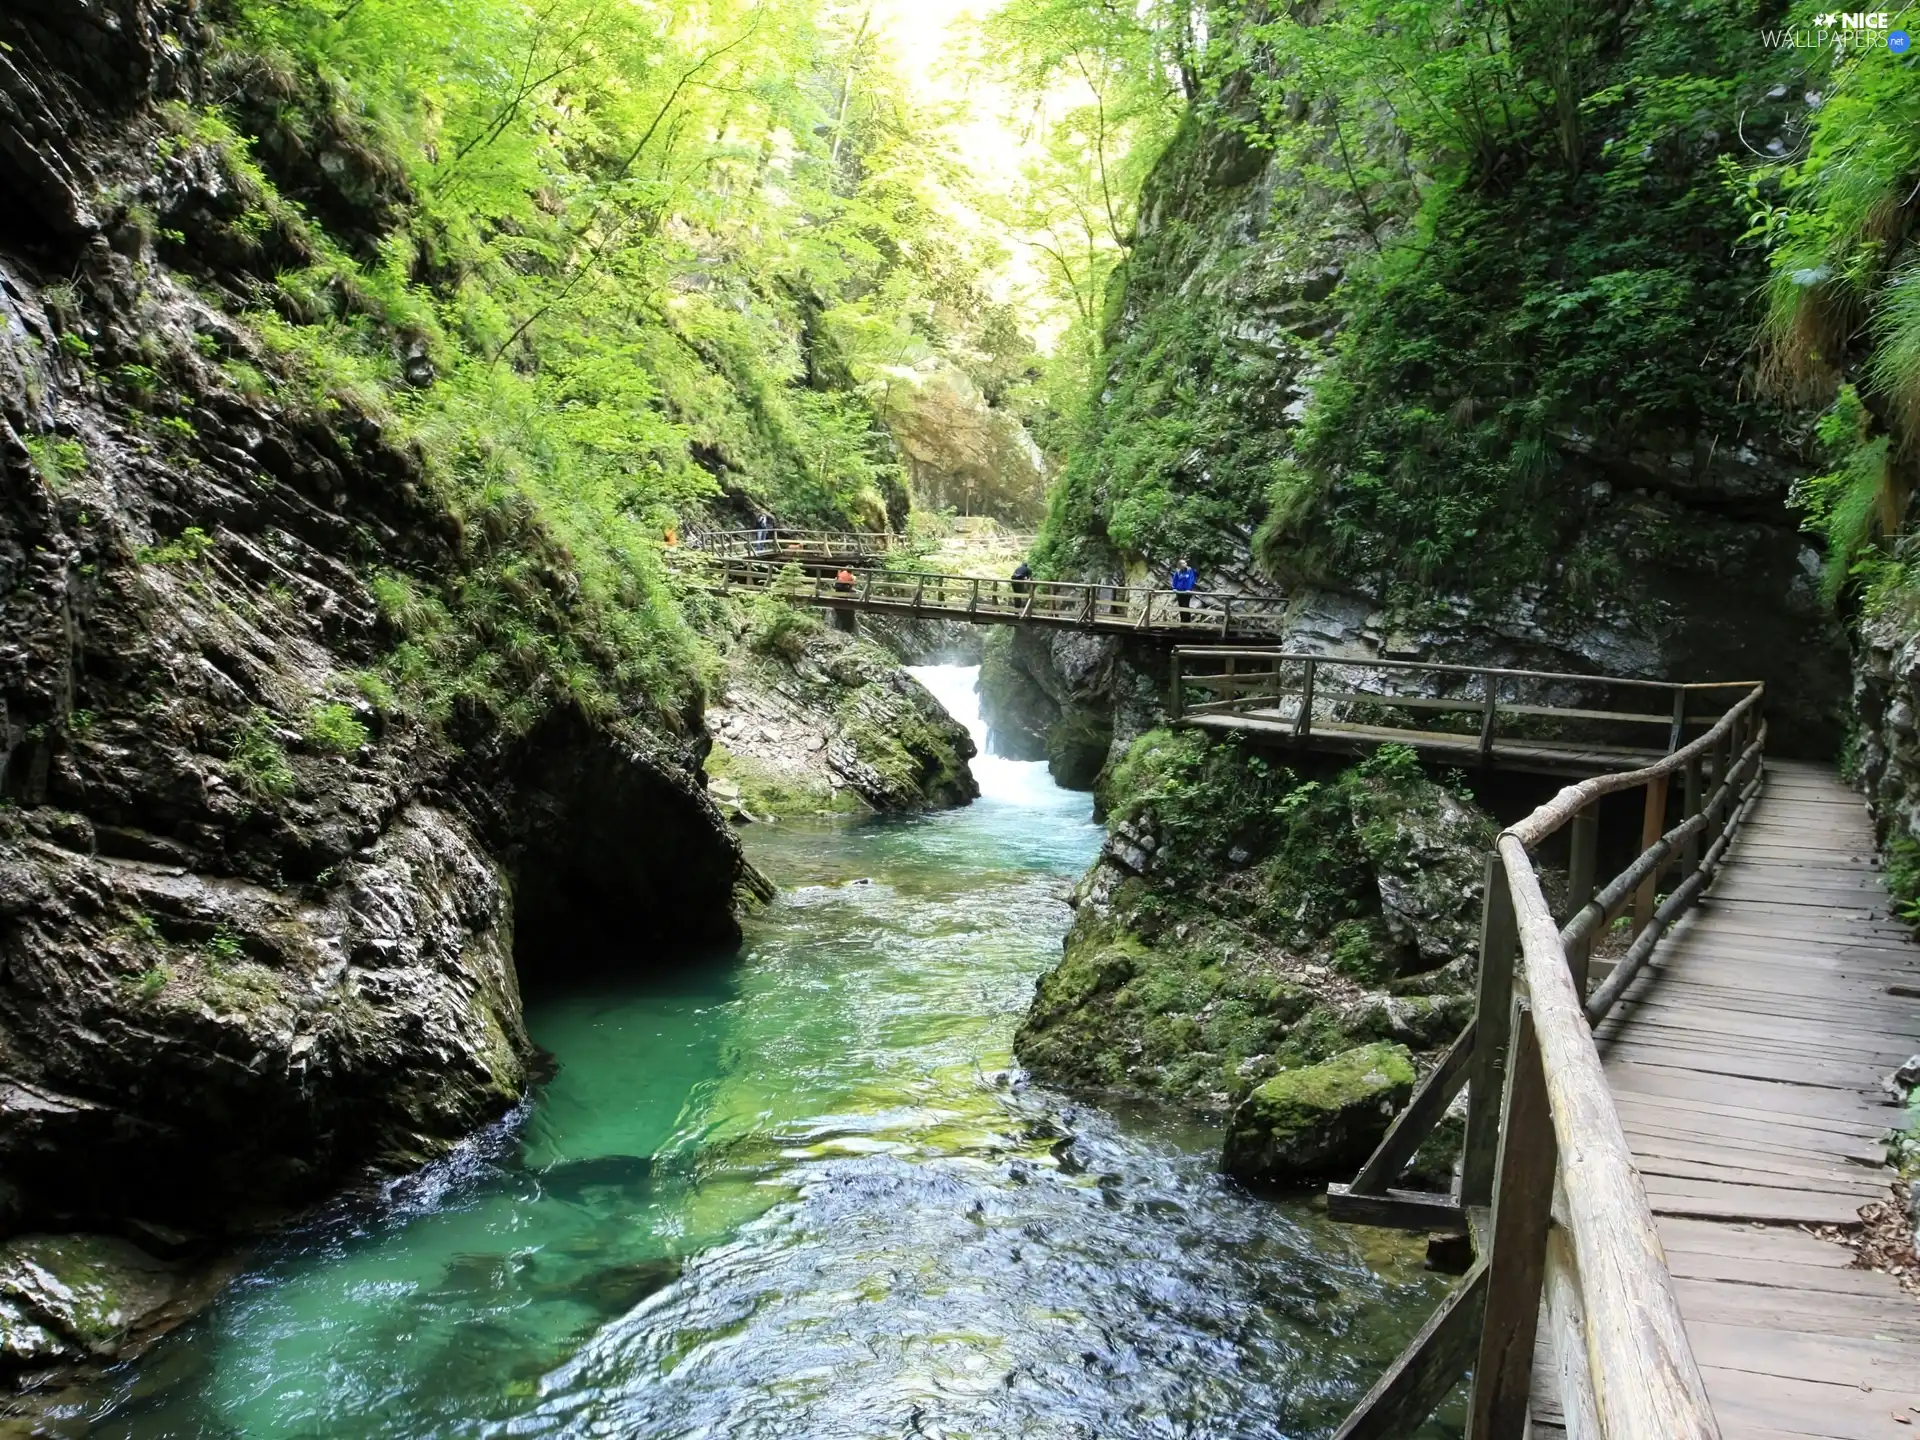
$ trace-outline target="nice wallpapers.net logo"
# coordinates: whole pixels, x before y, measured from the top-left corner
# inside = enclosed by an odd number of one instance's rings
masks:
[[[1894,56],[1905,56],[1912,49],[1912,37],[1907,29],[1894,27],[1892,14],[1886,12],[1829,12],[1815,16],[1811,25],[1763,32],[1762,38],[1767,48],[1831,48],[1839,50],[1883,47]]]

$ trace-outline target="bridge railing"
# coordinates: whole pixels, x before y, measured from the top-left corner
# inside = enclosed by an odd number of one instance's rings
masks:
[[[1498,740],[1586,734],[1596,741],[1624,741],[1641,750],[1677,749],[1690,729],[1709,725],[1718,717],[1717,695],[1742,684],[1703,684],[1262,649],[1210,647],[1179,647],[1173,657],[1170,704],[1176,719],[1213,714],[1256,715],[1287,726],[1302,740],[1311,738],[1314,726],[1356,720],[1386,728],[1418,729],[1416,718],[1477,741],[1483,755],[1491,754]]]
[[[910,546],[906,537],[887,532],[767,528],[755,529],[697,531],[686,536],[687,547],[721,559],[762,560],[773,563],[876,558],[903,551]]]
[[[1107,630],[1176,631],[1198,636],[1254,636],[1281,633],[1285,623],[1286,601],[1231,592],[1187,591],[1184,605],[1179,592],[1138,586],[972,576],[901,569],[847,566],[851,579],[842,581],[834,565],[796,563],[791,565],[747,559],[725,561],[722,582],[729,588],[766,590],[798,602],[917,615],[940,614],[967,619],[1082,626]]]
[[[1464,1280],[1337,1432],[1338,1440],[1411,1434],[1470,1370],[1468,1440],[1502,1440],[1527,1433],[1538,1323],[1545,1312],[1557,1369],[1551,1380],[1570,1435],[1603,1440],[1717,1440],[1718,1430],[1686,1334],[1646,1194],[1609,1090],[1592,1031],[1646,963],[1663,933],[1703,892],[1760,792],[1765,735],[1762,686],[1753,684],[1697,738],[1649,766],[1573,784],[1500,835],[1487,866],[1476,1016],[1420,1087],[1350,1186],[1329,1187],[1330,1214],[1359,1222],[1468,1233],[1476,1255]],[[1453,1192],[1445,1195],[1392,1188],[1403,1169],[1463,1088],[1467,1091],[1466,1138]],[[1601,800],[1637,788],[1646,792],[1639,856],[1603,886],[1594,884]],[[1563,828],[1570,831],[1567,919],[1555,921],[1533,856]],[[1632,942],[1589,996],[1594,938],[1631,907],[1635,910]],[[1667,827],[1674,780],[1679,779],[1680,819]],[[1650,903],[1669,871],[1675,883],[1657,906]]]

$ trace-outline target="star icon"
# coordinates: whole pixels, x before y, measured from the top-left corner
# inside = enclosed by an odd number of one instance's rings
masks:
[[[1816,16],[1814,22],[1816,26],[1824,28],[1833,28],[1838,22],[1838,16],[1834,13],[1827,13]]]

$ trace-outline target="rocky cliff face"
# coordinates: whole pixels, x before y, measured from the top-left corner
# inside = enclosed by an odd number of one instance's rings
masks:
[[[785,609],[770,626],[765,616],[778,602],[761,602],[761,624],[742,624],[729,660],[724,686],[706,715],[716,743],[708,759],[712,792],[733,818],[747,822],[786,815],[848,811],[906,812],[967,804],[979,791],[966,762],[976,753],[971,736],[887,650],[872,640],[824,628],[812,615]]]
[[[1853,774],[1866,789],[1878,834],[1887,856],[1886,876],[1896,901],[1911,918],[1920,893],[1920,803],[1920,631],[1902,606],[1872,609],[1858,620],[1853,693],[1855,728],[1851,757]]]
[[[513,715],[457,693],[430,707],[398,699],[375,667],[406,643],[419,596],[458,588],[478,553],[525,553],[519,578],[553,628],[566,626],[575,593],[564,551],[510,512],[470,531],[427,482],[418,457],[349,405],[320,406],[269,384],[280,364],[232,310],[263,254],[289,235],[233,231],[235,177],[160,122],[160,108],[196,93],[205,38],[192,0],[26,1],[0,16],[0,222],[0,1232],[101,1229],[176,1250],[287,1214],[368,1167],[405,1167],[443,1149],[523,1092],[532,1055],[520,1018],[520,988],[561,976],[587,955],[655,966],[676,946],[729,943],[741,855],[701,785],[698,714],[585,706],[532,660]],[[77,1335],[0,1282],[0,1365],[111,1353],[101,1335]],[[349,208],[389,183],[342,151],[318,157],[315,184]]]
[[[1283,1182],[1318,1174],[1384,1128],[1386,1113],[1369,1099],[1344,1146],[1323,1153],[1301,1120],[1299,1137],[1275,1144],[1277,1120],[1305,1074],[1308,1091],[1356,1047],[1385,1044],[1427,1054],[1452,1039],[1471,1012],[1481,879],[1493,824],[1472,802],[1423,778],[1410,752],[1387,751],[1360,765],[1311,777],[1195,735],[1155,731],[1136,741],[1106,788],[1112,810],[1107,844],[1075,894],[1076,914],[1060,966],[1041,979],[1015,1051],[1038,1076],[1070,1088],[1138,1094],[1235,1117],[1234,1164],[1249,1177]]]
[[[1338,157],[1303,166],[1295,137],[1318,135],[1326,119],[1304,95],[1292,103],[1282,144],[1260,149],[1227,126],[1190,116],[1145,186],[1135,238],[1110,304],[1105,383],[1054,501],[1040,555],[1053,574],[1110,580],[1162,575],[1182,552],[1197,558],[1205,586],[1283,594],[1291,603],[1290,645],[1317,651],[1684,678],[1767,680],[1775,747],[1828,755],[1839,745],[1847,660],[1840,629],[1818,596],[1819,557],[1786,504],[1790,485],[1809,470],[1807,419],[1754,400],[1751,297],[1763,281],[1759,260],[1735,247],[1739,223],[1708,175],[1732,123],[1649,149],[1639,189],[1596,178],[1619,159],[1594,157],[1570,176],[1533,153],[1524,174],[1429,189],[1419,203],[1398,178],[1358,193],[1338,183]],[[1015,734],[1033,705],[993,692],[995,730]],[[1419,264],[1391,262],[1420,203]],[[1057,665],[1038,685],[1049,694],[1082,688]],[[1223,82],[1221,110],[1245,104],[1245,75]],[[1384,149],[1377,174],[1402,170],[1394,142],[1365,129]],[[1612,114],[1593,122],[1597,138],[1635,121]]]
[[[877,383],[885,395],[880,407],[906,464],[912,492],[920,508],[989,516],[1026,527],[1038,519],[1043,509],[1048,475],[1046,460],[1019,418],[1009,411],[990,406],[977,385],[956,365],[934,358],[914,367],[890,368]]]

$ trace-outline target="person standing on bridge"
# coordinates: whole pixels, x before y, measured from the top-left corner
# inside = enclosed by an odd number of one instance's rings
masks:
[[[1179,622],[1184,625],[1189,622],[1189,607],[1197,582],[1197,573],[1192,566],[1189,558],[1183,556],[1170,576],[1171,586],[1175,593],[1179,614]]]
[[[763,553],[770,548],[774,523],[772,517],[764,511],[757,515],[755,537],[756,553]]]
[[[855,576],[849,569],[843,566],[838,572],[835,578],[835,590],[842,594],[851,594],[855,585]]]

